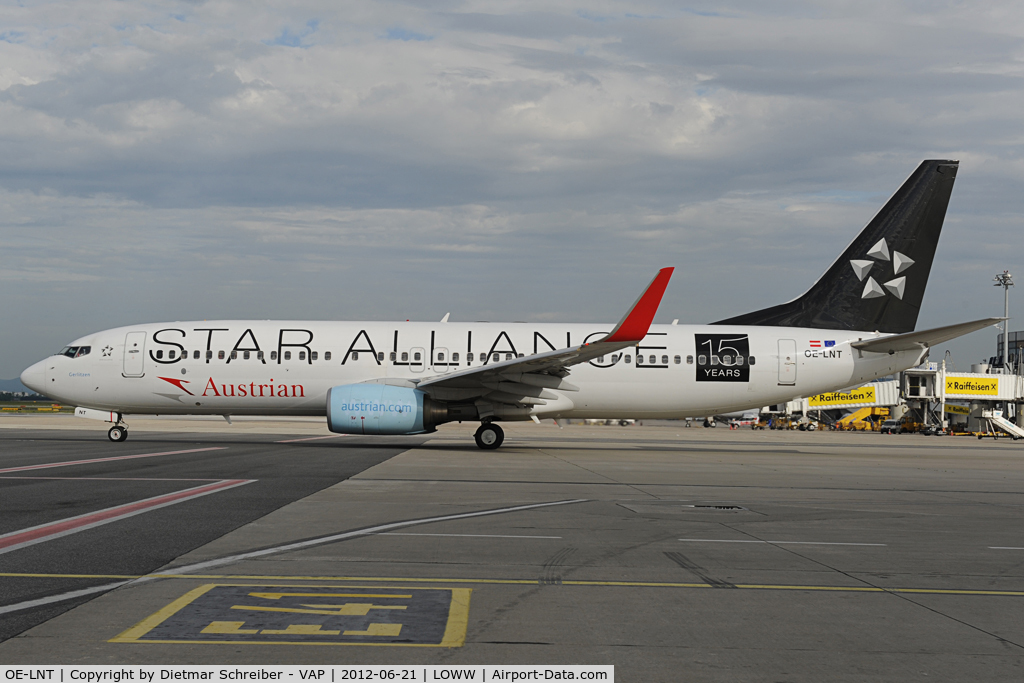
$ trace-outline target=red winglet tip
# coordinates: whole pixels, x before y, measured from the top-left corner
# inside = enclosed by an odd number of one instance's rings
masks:
[[[601,342],[639,342],[646,336],[674,270],[674,266],[661,269],[627,314],[620,322],[608,337]]]

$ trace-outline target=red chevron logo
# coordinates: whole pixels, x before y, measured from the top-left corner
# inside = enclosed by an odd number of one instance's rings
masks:
[[[190,382],[188,381],[179,379],[163,377],[158,378],[170,383],[174,385],[189,395],[193,396],[195,395],[182,385]]]

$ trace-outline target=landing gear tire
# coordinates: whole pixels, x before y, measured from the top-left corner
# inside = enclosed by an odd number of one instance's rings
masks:
[[[128,432],[126,428],[122,426],[114,425],[108,432],[108,438],[113,442],[124,442],[128,437]]]
[[[503,443],[504,437],[504,432],[498,425],[491,423],[481,425],[476,432],[474,436],[476,443],[479,448],[487,450],[497,449]]]

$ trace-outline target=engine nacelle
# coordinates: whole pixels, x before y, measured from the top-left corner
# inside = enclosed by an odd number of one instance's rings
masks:
[[[416,434],[433,431],[436,425],[447,421],[447,409],[434,403],[423,391],[413,388],[371,383],[335,386],[327,392],[327,415],[328,427],[332,432],[349,434],[398,435]]]

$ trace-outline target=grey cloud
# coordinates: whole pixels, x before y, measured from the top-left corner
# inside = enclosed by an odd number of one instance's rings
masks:
[[[172,98],[190,110],[209,115],[212,103],[221,98],[234,95],[246,87],[259,89],[259,84],[244,85],[234,73],[207,60],[181,59],[181,55],[145,54],[140,51],[137,63],[116,71],[100,70],[88,63],[48,81],[33,85],[14,85],[2,94],[3,101],[27,109],[41,111],[70,121],[81,118],[105,127],[115,127],[123,124],[102,116],[108,105]]]
[[[437,20],[443,23],[447,28],[477,34],[489,34],[511,37],[526,37],[539,40],[558,40],[570,35],[582,35],[599,36],[608,34],[608,28],[575,15],[556,11],[513,12],[506,13],[454,12],[439,14]]]
[[[586,70],[595,70],[612,67],[608,60],[590,55],[517,46],[508,46],[504,48],[514,57],[513,64],[531,69],[564,73],[574,82],[578,82],[576,74],[585,73]],[[586,81],[593,84],[600,83],[595,77],[591,76]]]

